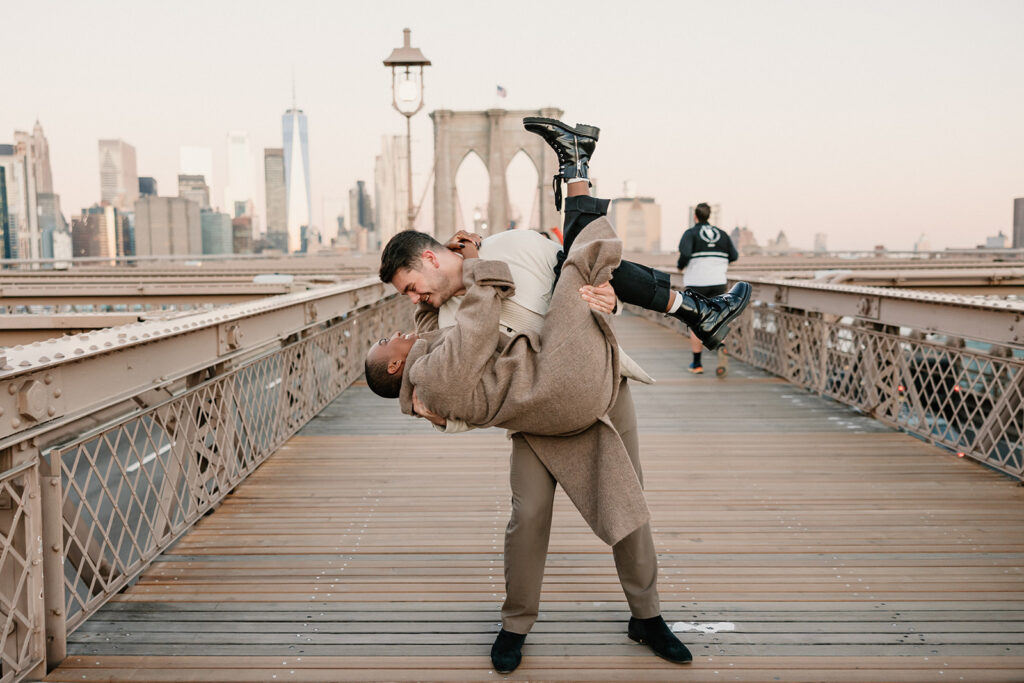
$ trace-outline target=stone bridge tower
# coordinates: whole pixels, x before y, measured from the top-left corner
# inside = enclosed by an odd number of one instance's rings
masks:
[[[489,179],[488,226],[491,232],[501,232],[509,224],[509,199],[506,178],[507,165],[521,149],[533,163],[538,175],[539,226],[543,229],[560,226],[560,217],[555,209],[551,181],[558,168],[556,155],[540,137],[524,130],[521,119],[529,115],[561,119],[563,111],[555,107],[533,110],[515,110],[493,109],[482,111],[436,110],[430,114],[434,127],[435,153],[434,230],[439,237],[446,237],[454,232],[456,212],[456,172],[469,152],[477,153],[488,169]]]

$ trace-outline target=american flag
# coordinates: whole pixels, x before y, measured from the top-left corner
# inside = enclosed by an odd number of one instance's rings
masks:
[[[507,96],[507,92],[505,88],[503,86],[499,85],[497,87],[497,96],[503,98]]]

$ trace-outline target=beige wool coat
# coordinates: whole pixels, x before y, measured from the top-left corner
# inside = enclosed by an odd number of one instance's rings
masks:
[[[596,534],[611,546],[650,519],[639,480],[618,434],[606,416],[616,399],[619,382],[619,352],[609,315],[592,311],[577,293],[581,285],[606,283],[621,258],[621,244],[606,218],[590,223],[575,240],[552,296],[551,305],[541,333],[523,332],[511,337],[498,331],[501,301],[514,293],[514,284],[506,263],[468,258],[463,265],[463,277],[467,292],[456,316],[456,326],[426,333],[414,344],[407,359],[400,399],[402,411],[412,415],[412,389],[428,407],[448,419],[459,418],[476,427],[499,427],[522,433]]]

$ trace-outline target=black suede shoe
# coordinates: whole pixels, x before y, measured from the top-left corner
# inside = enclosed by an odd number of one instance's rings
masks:
[[[491,653],[492,664],[497,672],[503,674],[513,672],[519,665],[522,658],[521,649],[526,637],[526,634],[518,634],[501,629],[492,646]]]
[[[576,178],[589,179],[589,160],[593,156],[599,134],[599,128],[583,124],[572,127],[555,119],[536,117],[525,117],[522,122],[527,131],[540,135],[556,153],[559,163],[559,172],[553,179],[556,209],[561,211],[561,190],[560,181]]]
[[[669,314],[685,323],[696,335],[708,349],[713,350],[719,346],[729,332],[729,323],[743,311],[749,302],[751,294],[751,286],[745,282],[739,282],[726,294],[713,297],[706,297],[689,289],[682,292],[683,300],[682,305],[674,312]]]
[[[657,655],[671,662],[682,664],[692,662],[692,656],[687,647],[676,638],[661,615],[646,619],[639,619],[631,617],[628,627],[628,637],[637,642],[646,645]]]

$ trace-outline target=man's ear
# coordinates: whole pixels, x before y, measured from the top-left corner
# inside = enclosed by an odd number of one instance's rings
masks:
[[[388,364],[387,369],[388,374],[391,375],[395,374],[401,370],[406,360],[402,358],[391,359]]]
[[[424,250],[421,254],[421,261],[429,263],[432,267],[437,268],[440,266],[440,261],[435,251],[427,249],[429,250]]]

